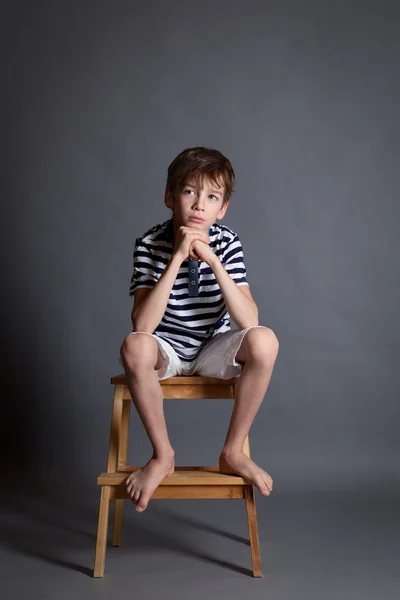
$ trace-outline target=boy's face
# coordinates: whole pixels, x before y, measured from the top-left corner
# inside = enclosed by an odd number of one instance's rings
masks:
[[[189,177],[182,189],[178,193],[174,199],[167,190],[165,197],[165,203],[169,208],[173,209],[174,219],[174,226],[175,232],[181,225],[198,229],[208,234],[209,227],[217,220],[221,220],[224,216],[228,207],[228,200],[223,207],[223,202],[225,187],[220,179],[219,186],[209,179],[204,177],[201,183],[201,188],[197,187],[195,181]],[[193,219],[193,216],[203,220],[202,221]]]

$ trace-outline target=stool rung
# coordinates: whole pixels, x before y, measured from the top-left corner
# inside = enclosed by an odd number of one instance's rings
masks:
[[[159,485],[151,497],[151,500],[164,499],[245,499],[245,488],[251,486],[225,485]],[[110,499],[130,499],[124,483],[120,485],[104,486],[100,489],[110,488]]]
[[[181,467],[177,466],[173,474],[164,478],[160,484],[162,486],[199,485],[234,485],[241,486],[248,484],[241,476],[233,474],[232,475],[220,473],[218,467],[193,467],[187,466]],[[102,473],[97,479],[97,485],[108,485],[113,486],[120,485],[125,482],[130,473],[141,467],[129,467],[124,470],[119,471],[115,473]]]

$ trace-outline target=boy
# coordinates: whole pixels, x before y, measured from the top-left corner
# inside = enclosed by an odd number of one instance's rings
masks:
[[[236,233],[227,227],[216,223],[225,216],[236,176],[229,160],[218,151],[196,146],[182,151],[169,166],[164,203],[172,210],[173,218],[150,229],[136,240],[130,294],[135,296],[131,318],[133,330],[125,339],[121,347],[121,363],[124,367],[131,396],[153,447],[153,456],[146,465],[129,476],[126,483],[128,492],[138,512],[144,511],[150,498],[162,480],[174,471],[174,452],[169,439],[164,416],[162,389],[158,381],[176,375],[200,375],[228,379],[240,374],[236,389],[236,397],[227,435],[219,460],[220,472],[239,474],[257,487],[264,496],[272,491],[272,478],[243,453],[243,444],[268,387],[279,346],[276,336],[270,328],[258,325],[258,310],[250,292],[243,260],[242,246]],[[230,329],[230,317],[237,324],[238,330]]]

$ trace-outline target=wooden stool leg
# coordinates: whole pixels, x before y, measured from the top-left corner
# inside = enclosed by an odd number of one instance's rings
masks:
[[[118,470],[124,470],[126,466],[129,425],[131,401],[125,401],[123,403],[122,412],[119,449],[118,458]],[[114,514],[113,535],[112,546],[121,546],[122,522],[123,507],[124,499],[115,499]]]
[[[117,464],[118,466],[118,470],[125,470],[126,466],[127,453],[128,443],[128,437],[130,414],[131,400],[125,400],[123,402],[121,418],[120,440]]]
[[[110,486],[102,486],[101,490],[100,501],[97,536],[94,571],[94,577],[102,577],[104,573],[107,539],[109,510],[110,490]]]
[[[121,546],[122,523],[123,505],[124,499],[115,499],[114,513],[113,532],[112,546]]]
[[[123,407],[123,392],[124,386],[120,383],[115,385],[110,434],[109,448],[107,466],[107,472],[109,473],[117,471],[118,461],[118,457],[120,449],[121,431],[121,426]]]
[[[262,577],[262,570],[260,552],[256,511],[254,489],[252,485],[245,485],[244,489],[246,508],[248,524],[251,552],[253,572],[253,577]]]

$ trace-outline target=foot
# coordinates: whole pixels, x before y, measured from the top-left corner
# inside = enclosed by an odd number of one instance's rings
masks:
[[[273,481],[269,474],[256,465],[248,456],[241,452],[222,452],[219,459],[220,473],[230,474],[234,473],[240,475],[250,483],[256,486],[263,495],[269,496],[273,488]]]
[[[126,483],[128,493],[132,500],[136,506],[136,511],[143,512],[147,507],[149,501],[154,492],[164,478],[174,472],[175,463],[174,458],[174,454],[163,456],[153,456],[144,467],[136,470],[127,478]]]

